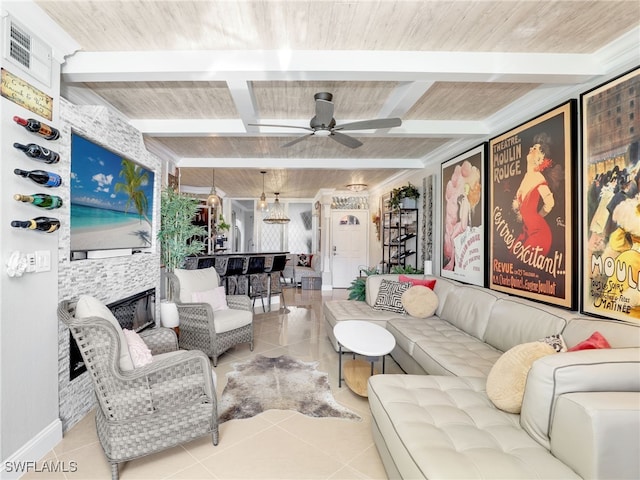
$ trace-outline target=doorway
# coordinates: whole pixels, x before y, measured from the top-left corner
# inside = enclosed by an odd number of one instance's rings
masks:
[[[368,254],[368,211],[347,211],[334,210],[331,215],[332,221],[331,238],[332,284],[334,288],[347,288],[355,278],[359,276],[360,267],[367,264]]]

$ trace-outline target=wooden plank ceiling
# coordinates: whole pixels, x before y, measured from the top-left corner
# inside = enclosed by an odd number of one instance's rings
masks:
[[[183,185],[206,191],[210,188],[213,167],[217,187],[231,197],[252,198],[262,193],[261,169],[269,172],[265,179],[267,193],[278,190],[283,198],[312,198],[321,188],[342,190],[347,183],[362,182],[373,187],[398,174],[446,160],[551,106],[569,86],[588,82],[609,72],[608,46],[636,41],[640,25],[640,3],[636,1],[373,1],[369,0],[215,1],[95,1],[37,0],[37,4],[82,47],[62,66],[63,94],[75,103],[104,103],[118,110],[143,132],[149,149],[180,166]],[[281,145],[310,132],[297,128],[253,127],[252,122],[307,127],[315,113],[314,93],[332,92],[336,124],[376,118],[399,117],[404,123],[398,128],[346,132],[364,144],[353,150],[325,137],[313,136],[285,149]]]

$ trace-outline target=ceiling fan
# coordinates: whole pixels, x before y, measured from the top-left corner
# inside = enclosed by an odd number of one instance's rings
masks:
[[[400,118],[389,118],[365,120],[338,125],[333,117],[334,110],[333,95],[327,92],[319,92],[314,95],[316,110],[315,116],[310,121],[310,127],[306,127],[287,125],[259,124],[248,124],[254,126],[282,127],[289,128],[297,128],[307,130],[312,133],[299,137],[292,141],[281,146],[288,147],[296,144],[311,136],[327,136],[341,144],[351,148],[356,148],[361,146],[362,142],[352,137],[340,132],[344,130],[355,130],[388,128],[400,126],[402,122]]]

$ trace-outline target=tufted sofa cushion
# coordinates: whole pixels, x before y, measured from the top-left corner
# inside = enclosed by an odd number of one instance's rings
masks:
[[[411,355],[424,371],[436,375],[449,375],[486,377],[497,359],[501,356],[501,352],[459,329],[446,321],[434,316],[418,323],[412,318],[394,319],[387,322],[387,329],[394,335],[398,346]]]
[[[374,440],[383,457],[391,455],[398,474],[403,478],[458,478],[463,479],[514,478],[547,478],[566,479],[579,478],[574,472],[528,435],[519,425],[518,416],[496,409],[484,393],[484,379],[446,376],[398,375],[377,375],[369,379],[369,402],[374,420]]]

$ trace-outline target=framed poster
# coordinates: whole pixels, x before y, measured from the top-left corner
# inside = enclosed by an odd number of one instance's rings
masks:
[[[488,214],[489,236],[489,288],[566,308],[576,309],[575,267],[574,263],[577,221],[575,213],[576,207],[575,134],[574,121],[576,102],[571,100],[489,141],[489,207]]]
[[[484,218],[485,202],[484,197],[486,144],[481,145],[442,164],[441,175],[441,203],[442,207],[441,218],[442,245],[441,276],[481,286],[485,286],[485,237]]]
[[[581,310],[585,313],[610,318],[635,322],[640,322],[640,199],[639,195],[640,179],[639,159],[640,129],[640,69],[636,69],[581,95],[582,115],[583,224],[582,235],[584,248],[582,302]]]

